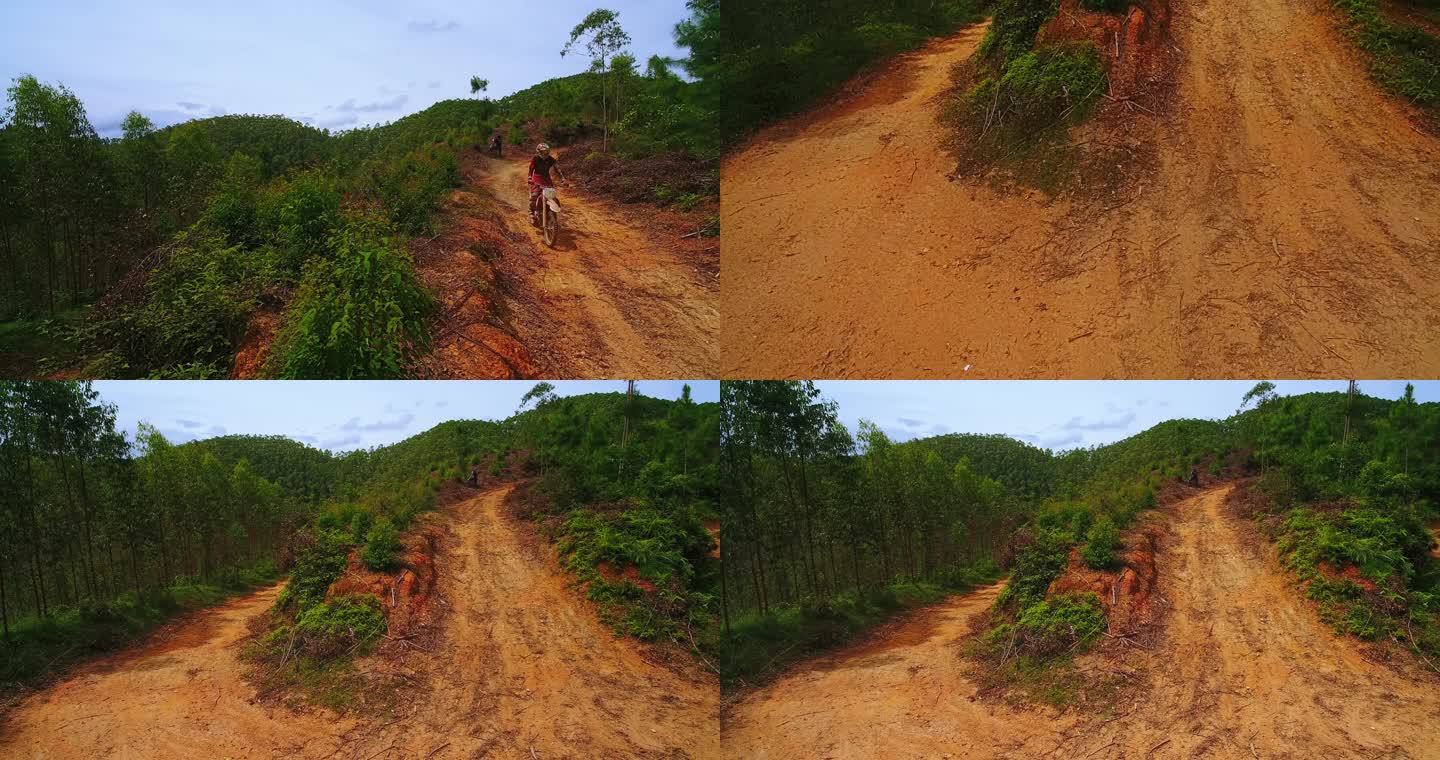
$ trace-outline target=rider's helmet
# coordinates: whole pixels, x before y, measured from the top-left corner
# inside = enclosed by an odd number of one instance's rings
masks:
[[[542,154],[547,152],[550,150],[550,146],[546,143],[540,143],[537,147],[536,152]]]

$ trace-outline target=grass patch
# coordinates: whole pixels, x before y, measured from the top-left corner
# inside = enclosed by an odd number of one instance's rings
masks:
[[[267,562],[248,569],[229,572],[213,583],[183,582],[163,590],[122,594],[111,602],[58,609],[47,618],[27,617],[11,623],[11,636],[0,640],[0,694],[11,685],[34,686],[60,673],[76,662],[124,647],[179,615],[216,604],[232,597],[275,582],[280,576],[273,564]]]
[[[1371,71],[1376,80],[1389,91],[1427,109],[1440,108],[1440,38],[1414,25],[1390,20],[1381,13],[1376,0],[1331,0],[1346,15],[1346,32],[1355,43],[1369,54]]]
[[[1076,172],[1080,156],[1065,140],[1069,127],[1085,119],[1107,84],[1105,70],[1098,51],[1088,42],[1041,46],[1037,48],[1013,49],[1017,44],[1005,37],[986,37],[993,50],[1006,50],[998,63],[984,57],[959,69],[956,80],[970,85],[947,109],[944,118],[958,131],[959,171],[976,175],[997,168],[1014,181],[1056,194]]]
[[[874,590],[845,592],[831,599],[795,606],[777,608],[766,615],[750,614],[732,621],[729,630],[721,635],[720,662],[722,688],[761,683],[797,660],[849,642],[864,632],[908,610],[937,602],[952,594],[965,592],[996,579],[1000,573],[993,563],[986,562],[955,570],[941,583],[901,581]]]

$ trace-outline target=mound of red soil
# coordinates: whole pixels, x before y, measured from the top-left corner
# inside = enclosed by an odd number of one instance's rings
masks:
[[[1156,555],[1165,530],[1157,523],[1147,523],[1123,536],[1123,548],[1117,555],[1117,567],[1109,570],[1095,570],[1086,565],[1077,548],[1071,551],[1067,569],[1050,586],[1047,595],[1076,592],[1093,592],[1099,598],[1107,617],[1109,633],[1115,637],[1140,633],[1157,621],[1157,611],[1154,600],[1158,579]]]
[[[492,200],[472,190],[479,184],[481,145],[459,154],[465,185],[453,191],[442,207],[438,227],[443,231],[432,239],[416,238],[409,245],[420,281],[439,299],[440,307],[433,330],[434,349],[411,369],[414,375],[426,379],[521,379],[535,376],[540,370],[530,353],[501,317],[499,259],[523,249],[524,236],[508,228]]]
[[[327,598],[355,594],[372,594],[380,600],[388,621],[388,635],[392,638],[406,637],[429,625],[432,612],[430,604],[436,585],[435,556],[438,544],[438,530],[428,524],[401,537],[403,551],[397,559],[396,570],[378,573],[367,569],[360,560],[358,549],[351,552],[344,572],[328,589]]]
[[[1170,13],[1167,0],[1129,0],[1127,11],[1121,14],[1090,11],[1080,7],[1079,0],[1062,0],[1059,13],[1041,29],[1038,39],[1041,43],[1088,41],[1095,45],[1108,65],[1109,97],[1116,101],[1135,100],[1160,91],[1160,86],[1168,81],[1177,63],[1169,29]]]

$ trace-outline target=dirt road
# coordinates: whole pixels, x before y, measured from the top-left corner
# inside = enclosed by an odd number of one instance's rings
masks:
[[[197,614],[163,636],[127,652],[92,663],[55,687],[42,691],[15,709],[0,733],[0,757],[42,760],[141,759],[318,757],[341,747],[341,737],[357,723],[350,719],[339,720],[251,704],[255,691],[244,682],[236,644],[247,634],[246,622],[272,605],[282,587],[278,586]]]
[[[696,672],[683,675],[646,659],[634,641],[616,638],[567,585],[554,559],[530,550],[500,509],[510,487],[505,485],[447,510],[455,538],[440,566],[444,597],[451,605],[444,649],[450,654],[434,663],[432,709],[409,727],[408,746],[418,753],[450,740],[451,746],[437,757],[531,758],[531,748],[539,758],[710,758],[718,755],[718,685]]]
[[[1227,486],[1209,490],[1171,509],[1173,538],[1159,557],[1162,595],[1173,603],[1172,617],[1158,646],[1131,662],[1149,682],[1108,721],[1071,714],[1057,719],[1044,710],[1019,711],[975,699],[975,686],[965,677],[957,649],[969,631],[967,618],[993,601],[997,588],[990,588],[914,618],[888,638],[820,661],[748,696],[733,707],[722,724],[729,757],[939,757],[945,753],[966,758],[1059,756],[1097,758],[1433,758],[1440,754],[1440,691],[1431,679],[1412,680],[1362,658],[1354,641],[1335,636],[1294,589],[1288,587],[1274,560],[1251,550],[1235,520],[1222,511]]]
[[[968,59],[984,33],[983,24],[901,58],[848,97],[760,133],[722,166],[723,371],[725,376],[844,377],[1190,377],[1399,375],[1440,370],[1440,300],[1440,141],[1415,130],[1401,103],[1383,94],[1338,31],[1329,7],[1319,2],[1189,0],[1175,7],[1174,32],[1183,57],[1174,110],[1160,118],[1137,114],[1140,143],[1154,147],[1157,161],[1114,202],[1077,192],[1061,200],[999,191],[972,179],[950,180],[955,164],[943,151],[948,132],[936,122],[954,64]],[[1077,130],[1076,142],[1109,137]]]
[[[719,339],[718,283],[681,260],[662,242],[575,192],[560,188],[563,211],[561,235],[554,250],[546,246],[539,231],[529,224],[524,160],[497,160],[483,158],[484,184],[508,208],[507,223],[528,237],[532,254],[505,261],[510,322],[527,348],[553,365],[545,376],[603,378],[628,377],[714,377],[718,369]]]
[[[246,632],[246,621],[273,603],[278,587],[196,616],[163,640],[96,663],[18,707],[0,734],[0,756],[42,760],[240,758],[393,758],[556,760],[560,758],[709,758],[718,756],[717,689],[714,679],[649,662],[636,642],[616,638],[566,582],[554,559],[529,548],[499,509],[509,487],[488,492],[433,517],[446,524],[453,540],[437,561],[440,601],[450,607],[442,640],[429,654],[414,653],[405,663],[418,679],[395,721],[339,719],[325,711],[302,713],[250,703],[256,694],[242,679],[235,645]]]

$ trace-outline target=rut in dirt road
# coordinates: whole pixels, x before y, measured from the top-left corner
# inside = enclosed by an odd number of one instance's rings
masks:
[[[1081,190],[1060,200],[998,191],[977,180],[949,178],[955,164],[943,149],[951,133],[938,122],[956,64],[969,59],[986,30],[982,24],[896,59],[847,98],[761,132],[722,166],[722,286],[725,292],[721,363],[725,376],[1226,377],[1436,373],[1440,366],[1440,268],[1440,139],[1416,131],[1403,104],[1383,94],[1338,31],[1334,14],[1320,0],[1190,0],[1174,7],[1173,33],[1184,60],[1178,73],[1174,108],[1156,118],[1137,112],[1130,139],[1156,157],[1113,201]],[[1115,140],[1093,123],[1071,133],[1075,143]]]
[[[1071,712],[1058,717],[1045,710],[1018,710],[978,699],[958,650],[972,632],[968,618],[993,602],[994,587],[914,616],[887,638],[820,660],[748,695],[727,710],[722,723],[728,757],[783,758],[802,756],[857,758],[884,755],[903,758],[935,757],[945,753],[970,758],[1061,756],[1099,758],[1428,758],[1440,747],[1440,689],[1430,677],[1413,679],[1362,657],[1355,641],[1336,636],[1285,578],[1274,559],[1241,534],[1249,527],[1223,510],[1230,487],[1222,485],[1169,508],[1172,536],[1159,556],[1161,596],[1173,605],[1163,636],[1153,649],[1126,659],[1148,681],[1107,720]]]
[[[573,190],[560,187],[561,228],[555,248],[547,247],[539,230],[530,225],[524,161],[486,158],[480,165],[484,172],[478,179],[488,185],[490,192],[510,209],[509,227],[524,231],[532,253],[506,262],[510,321],[523,343],[550,364],[546,376],[603,378],[624,377],[715,377],[718,370],[719,336],[718,281],[684,259],[674,244],[642,229]]]
[[[696,667],[655,663],[641,644],[615,636],[568,583],[559,563],[502,513],[509,486],[492,490],[422,519],[439,521],[449,536],[445,550],[436,559],[441,603],[449,607],[442,636],[430,653],[415,652],[404,661],[416,680],[393,720],[337,718],[325,710],[298,712],[254,702],[255,690],[244,682],[237,650],[248,621],[272,605],[280,586],[198,614],[154,642],[96,662],[18,706],[0,732],[0,756],[50,760],[240,758],[396,758],[554,760],[561,758],[708,758],[718,756],[718,683]]]

